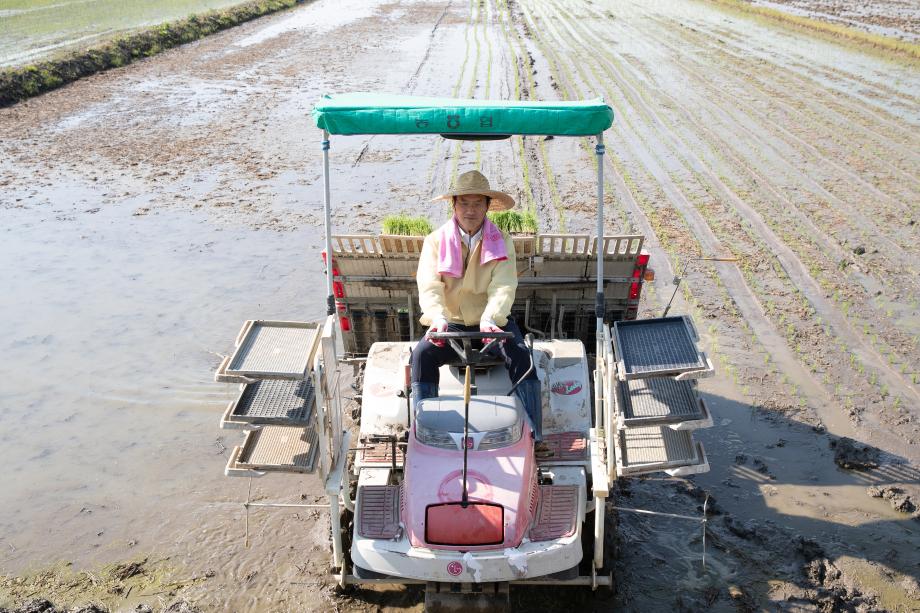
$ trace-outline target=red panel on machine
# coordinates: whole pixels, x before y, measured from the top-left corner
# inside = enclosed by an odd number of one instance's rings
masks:
[[[484,503],[470,503],[464,508],[461,503],[448,503],[437,505],[430,505],[426,510],[426,541],[431,544],[461,546],[501,545],[504,539],[503,528],[503,509],[500,505]]]

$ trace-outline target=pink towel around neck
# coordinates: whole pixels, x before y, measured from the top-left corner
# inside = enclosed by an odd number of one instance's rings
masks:
[[[459,278],[463,276],[462,242],[460,238],[460,232],[454,216],[449,221],[436,230],[439,240],[439,250],[437,268],[438,274]],[[482,229],[480,265],[484,265],[492,261],[502,261],[507,260],[507,252],[504,240],[500,230],[487,218]]]

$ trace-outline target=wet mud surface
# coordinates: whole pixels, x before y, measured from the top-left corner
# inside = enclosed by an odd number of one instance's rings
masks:
[[[795,15],[800,15],[883,35],[915,42],[920,39],[920,6],[909,0],[875,0],[865,1],[843,0],[753,0],[753,4],[781,9]]]
[[[0,520],[0,607],[18,607],[37,597],[68,608],[93,602],[109,610],[164,609],[181,600],[200,610],[422,610],[419,589],[383,588],[336,594],[329,581],[326,511],[249,511],[249,540],[245,539],[247,483],[221,476],[238,434],[217,429],[219,415],[235,391],[210,380],[244,318],[313,319],[321,316],[321,139],[308,114],[321,93],[360,90],[500,98],[574,99],[602,95],[615,108],[616,122],[606,138],[607,230],[645,233],[658,279],[646,287],[643,315],[659,314],[673,292],[672,276],[687,270],[671,312],[693,314],[719,374],[700,386],[717,426],[700,434],[713,470],[691,479],[643,478],[620,482],[610,505],[701,517],[705,494],[712,496],[707,521],[657,518],[611,511],[617,585],[614,595],[539,589],[511,592],[518,609],[579,610],[916,610],[920,605],[920,526],[916,517],[920,471],[920,304],[920,129],[920,79],[915,68],[700,3],[524,0],[366,2],[318,0],[0,111],[0,252],[7,333],[0,345],[10,367],[0,406],[0,461],[7,469]],[[381,136],[332,139],[332,179],[336,232],[374,232],[385,213],[430,210],[433,223],[446,213],[427,202],[459,172],[475,166],[537,213],[543,231],[589,232],[594,225],[592,141],[524,138],[481,144]],[[163,571],[155,587],[101,594],[103,569],[144,559]],[[250,496],[256,500],[317,503],[322,487],[312,479],[255,480]]]

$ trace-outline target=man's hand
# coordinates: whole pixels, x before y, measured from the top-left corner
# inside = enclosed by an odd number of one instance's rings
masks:
[[[489,321],[481,321],[480,324],[480,331],[484,333],[493,332],[502,332],[504,331],[493,322]],[[494,341],[496,339],[488,338],[484,338],[482,341],[484,345],[486,345]],[[505,339],[504,338],[499,340],[504,343]]]
[[[448,331],[448,323],[446,319],[438,319],[433,321],[428,330],[426,336],[433,332],[444,332]],[[433,339],[429,337],[428,340],[434,345],[438,347],[444,347],[446,341],[442,339]]]

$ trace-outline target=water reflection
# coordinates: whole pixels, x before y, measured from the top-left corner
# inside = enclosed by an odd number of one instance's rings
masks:
[[[215,408],[225,404],[231,391],[211,380],[220,352],[228,351],[243,319],[255,317],[309,320],[323,317],[323,301],[310,298],[321,277],[320,236],[312,227],[280,233],[216,225],[203,215],[172,211],[135,218],[122,206],[91,213],[75,210],[63,216],[44,209],[7,209],[2,211],[0,309],[5,331],[0,341],[5,374],[0,399],[0,461],[5,473],[0,512],[0,535],[6,535],[0,565],[14,567],[17,562],[60,558],[79,540],[81,553],[99,531],[102,543],[123,532],[126,540],[138,538],[138,525],[155,524],[158,506],[200,505],[226,489]]]

